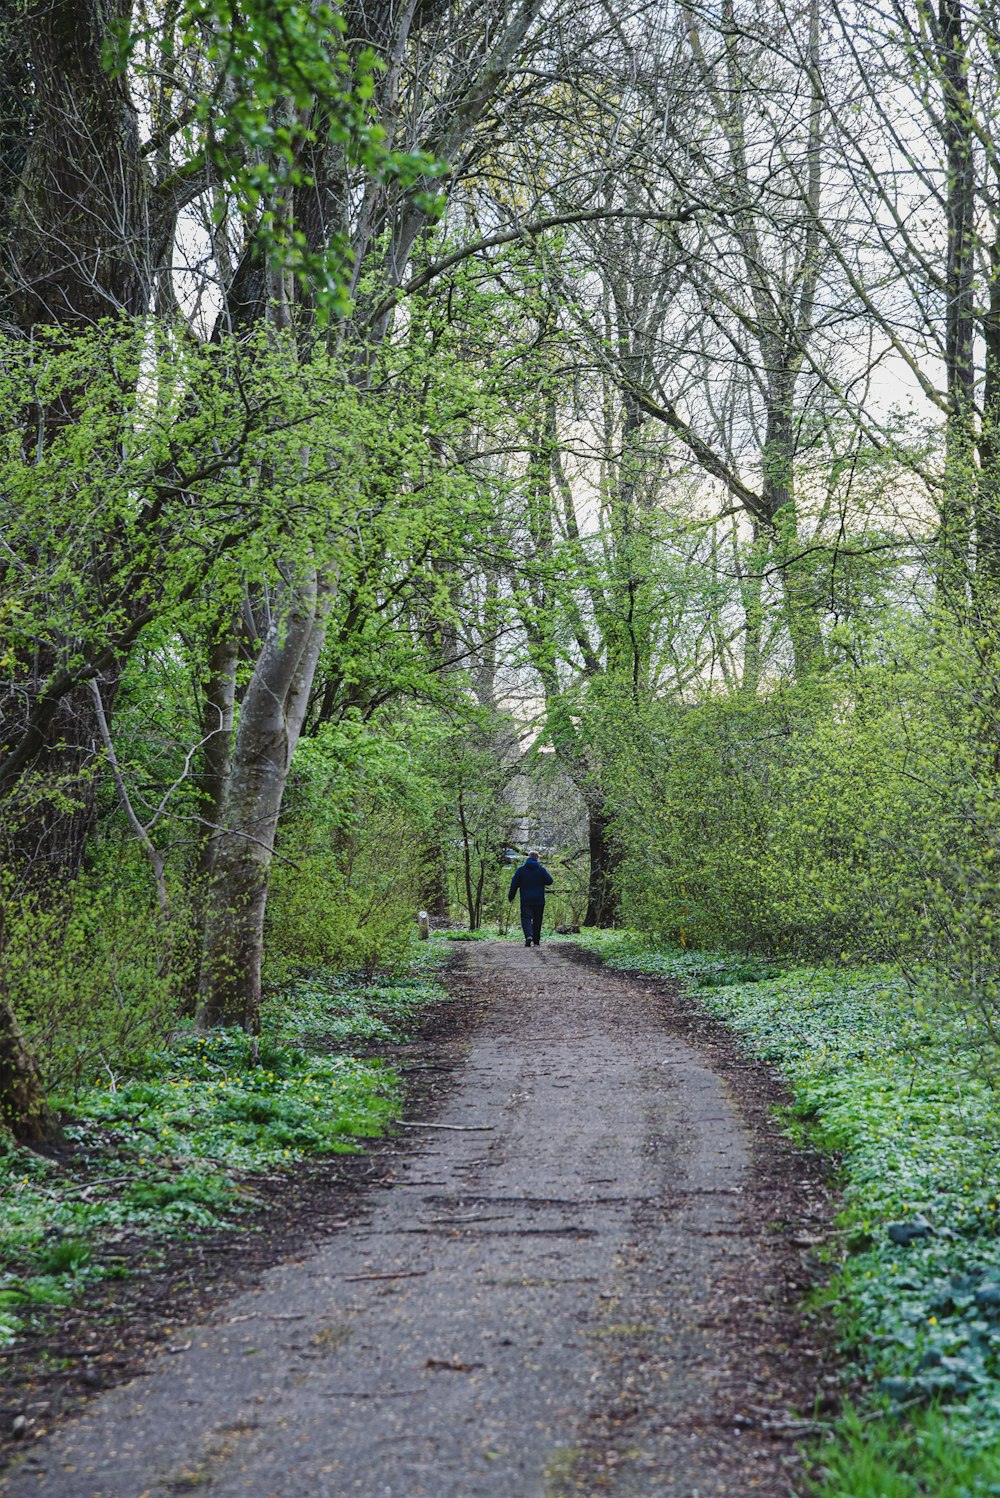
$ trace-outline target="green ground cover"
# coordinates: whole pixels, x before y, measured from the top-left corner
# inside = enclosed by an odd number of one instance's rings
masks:
[[[71,1152],[57,1161],[0,1142],[0,1347],[10,1342],[35,1314],[78,1299],[95,1279],[125,1272],[125,1259],[114,1260],[114,1243],[137,1232],[153,1241],[240,1223],[256,1205],[253,1174],[293,1164],[302,1158],[357,1150],[356,1140],[380,1135],[399,1105],[399,1075],[379,1059],[356,1059],[349,1050],[403,1039],[422,1007],[445,998],[433,975],[446,950],[420,950],[408,976],[369,984],[343,973],[317,973],[297,981],[265,1005],[258,1047],[238,1028],[201,1035],[182,1027],[169,1046],[149,1054],[131,1077],[95,1077],[92,1084],[58,1100]]]
[[[610,965],[682,980],[700,1004],[739,1034],[752,1054],[779,1067],[795,1098],[789,1125],[839,1157],[844,1201],[829,1249],[830,1277],[821,1298],[835,1316],[850,1372],[861,1378],[870,1394],[861,1415],[849,1414],[819,1457],[825,1473],[815,1491],[825,1498],[960,1498],[1000,1493],[1000,1097],[980,1074],[941,1014],[920,1013],[898,972],[890,967],[840,968],[784,967],[728,954],[655,950],[629,934],[585,932],[581,939]]]

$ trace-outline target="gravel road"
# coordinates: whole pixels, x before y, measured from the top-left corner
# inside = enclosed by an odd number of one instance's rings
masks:
[[[276,1265],[253,1291],[227,1301],[212,1321],[177,1330],[141,1375],[102,1396],[31,1448],[0,1490],[11,1498],[149,1498],[203,1490],[221,1498],[566,1498],[572,1494],[611,1494],[618,1498],[785,1498],[795,1490],[794,1431],[785,1411],[792,1401],[811,1411],[821,1378],[822,1357],[792,1309],[803,1280],[789,1201],[816,1195],[816,1167],[769,1132],[766,1110],[740,1106],[754,1069],[735,1081],[710,1044],[692,1043],[662,987],[583,964],[565,947],[470,943],[455,981],[459,998],[477,1009],[456,1083],[434,1120],[402,1128],[415,1153],[398,1166],[394,1183],[371,1193],[365,1212],[305,1257]]]

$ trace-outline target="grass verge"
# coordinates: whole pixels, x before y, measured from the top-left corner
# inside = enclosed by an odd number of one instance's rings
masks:
[[[95,1078],[93,1086],[55,1100],[65,1122],[68,1150],[52,1160],[0,1141],[0,1347],[8,1345],[38,1317],[78,1300],[94,1280],[125,1272],[113,1253],[115,1244],[138,1233],[151,1242],[237,1224],[257,1205],[253,1176],[310,1157],[357,1151],[357,1140],[381,1134],[399,1105],[399,1077],[382,1059],[356,1059],[349,1051],[404,1039],[422,1008],[445,997],[432,972],[446,952],[423,950],[410,976],[370,985],[344,974],[319,973],[298,981],[265,1006],[258,1052],[242,1030],[220,1030],[200,1037],[189,1028],[179,1029],[168,1048],[149,1054],[132,1077]]]
[[[751,1054],[780,1068],[795,1098],[789,1125],[840,1157],[844,1203],[828,1250],[831,1274],[822,1299],[834,1315],[852,1371],[870,1391],[864,1410],[847,1414],[817,1456],[822,1473],[813,1490],[821,1498],[966,1498],[1000,1494],[1000,1188],[997,1165],[1000,1136],[1000,1100],[987,1081],[973,1073],[967,1053],[938,1017],[918,1013],[899,973],[887,966],[852,969],[779,968],[735,955],[656,950],[629,934],[586,932],[582,944],[601,953],[608,965],[682,980],[691,996],[740,1035]]]

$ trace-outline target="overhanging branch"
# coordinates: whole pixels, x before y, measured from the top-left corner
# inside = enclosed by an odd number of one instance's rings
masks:
[[[655,210],[617,210],[599,209],[547,216],[477,240],[426,266],[417,274],[393,289],[365,318],[365,326],[376,324],[387,315],[406,297],[420,290],[461,262],[518,240],[531,240],[552,229],[603,220],[613,221],[628,220],[677,224],[691,222],[700,204],[683,210],[670,212]]]

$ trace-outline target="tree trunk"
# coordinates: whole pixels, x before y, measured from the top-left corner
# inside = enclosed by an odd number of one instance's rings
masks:
[[[459,789],[457,802],[463,843],[463,870],[469,927],[471,932],[479,928],[473,893],[471,862],[471,839],[465,816],[463,791]]]
[[[203,950],[209,888],[219,836],[224,824],[225,803],[232,757],[232,733],[234,721],[236,670],[239,648],[234,629],[216,637],[208,653],[208,675],[200,719],[202,763],[197,792],[200,822],[197,845],[192,863],[192,902],[189,965],[184,978],[184,993],[181,1012],[190,1017],[194,1017],[198,1005],[200,964]]]
[[[128,0],[29,0],[23,14],[23,40],[31,59],[34,88],[32,126],[4,269],[19,324],[25,332],[39,324],[86,328],[121,313],[137,314],[147,309],[150,285],[149,183],[136,116],[123,76],[108,66],[104,50],[130,14]]]
[[[962,0],[941,0],[938,19],[943,113],[942,136],[946,152],[946,225],[947,229],[945,362],[949,412],[946,434],[944,490],[940,531],[940,587],[945,602],[963,613],[968,596],[972,526],[972,499],[978,479],[975,458],[975,297],[974,293],[976,224],[975,142],[967,56],[962,20]]]
[[[209,885],[199,982],[198,1024],[202,1027],[238,1024],[256,1034],[259,1023],[265,910],[269,874],[281,804],[324,637],[329,595],[328,585],[315,573],[290,588],[282,619],[272,621],[241,707],[226,796],[223,830],[217,835]]]
[[[448,904],[448,875],[447,864],[444,852],[445,829],[441,826],[427,851],[427,862],[423,885],[423,905],[430,916],[440,919],[447,919],[449,913]]]
[[[62,1139],[62,1132],[57,1119],[47,1103],[41,1074],[37,1064],[27,1047],[18,1021],[6,993],[0,989],[0,1133],[8,1130],[19,1143],[32,1147],[56,1144]],[[0,957],[3,950],[5,934],[2,908],[0,911]]]
[[[742,670],[740,680],[742,691],[748,696],[756,696],[759,690],[763,661],[764,610],[763,605],[763,580],[769,549],[768,535],[756,517],[751,517],[753,539],[749,551],[745,572],[740,578],[740,590],[745,622],[743,634],[744,640]]]
[[[583,925],[590,927],[608,928],[614,925],[617,912],[617,895],[615,885],[615,874],[619,858],[608,838],[610,820],[603,802],[589,805],[588,830],[590,865],[588,889],[588,905]]]
[[[981,629],[996,631],[1000,599],[1000,237],[995,237],[990,247],[990,275],[988,304],[982,318],[983,336],[985,347],[985,373],[982,398],[983,416],[979,448],[979,470],[976,509],[976,605]]]
[[[150,282],[148,166],[143,158],[137,118],[123,77],[107,65],[106,48],[130,14],[129,0],[28,0],[20,6],[9,5],[0,25],[0,64],[16,89],[3,124],[14,131],[2,154],[12,190],[0,208],[0,298],[5,316],[28,340],[39,327],[81,330],[122,313],[137,314],[146,309]],[[89,770],[99,743],[88,685],[70,687],[37,716],[40,700],[58,669],[60,655],[76,653],[78,642],[40,643],[35,656],[17,661],[0,714],[4,721],[2,781],[11,798],[4,806],[3,858],[30,884],[62,882],[78,873],[94,820],[94,783]],[[40,414],[42,440],[71,423],[87,392],[81,386],[54,399]],[[95,537],[90,560],[81,563],[89,582],[107,568],[109,546]],[[33,417],[24,441],[29,456],[39,439]],[[20,784],[24,770],[37,764],[39,769]],[[47,346],[54,357],[60,345],[54,340]]]
[[[803,679],[822,662],[823,644],[818,618],[814,582],[809,572],[810,562],[799,555],[803,549],[798,530],[794,475],[795,441],[793,407],[796,376],[793,370],[783,369],[771,374],[766,434],[762,455],[763,469],[762,500],[764,510],[775,529],[774,556],[781,577],[785,616],[797,678]]]
[[[91,692],[85,685],[66,695],[58,705],[43,745],[41,763],[16,786],[13,794],[3,799],[3,830],[0,839],[0,860],[23,886],[37,890],[47,900],[46,890],[56,891],[78,875],[96,819],[96,780],[93,771],[101,748]],[[21,728],[15,717],[19,704],[17,691],[9,692],[0,707],[13,706],[14,732]],[[113,699],[113,691],[106,693],[107,703]]]
[[[13,1010],[5,997],[0,997],[0,1123],[19,1143],[29,1146],[51,1145],[60,1142],[62,1132],[54,1114],[48,1106],[39,1069],[27,1047]]]
[[[482,925],[484,913],[484,894],[486,875],[486,864],[484,858],[480,856],[475,893],[475,905],[476,909],[475,922],[475,929],[479,930]]]

